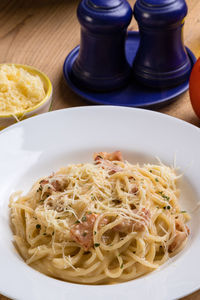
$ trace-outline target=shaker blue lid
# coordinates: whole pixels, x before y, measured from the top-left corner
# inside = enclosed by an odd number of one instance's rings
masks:
[[[137,0],[134,6],[134,15],[136,19],[140,26],[168,26],[173,25],[173,24],[178,22],[182,22],[187,13],[187,5],[185,1],[186,0]]]
[[[141,2],[145,5],[151,7],[161,7],[171,4],[177,0],[142,0]]]
[[[95,33],[105,31],[106,32],[112,31],[116,31],[120,29],[126,28],[130,22],[132,17],[132,10],[130,5],[127,0],[82,0],[79,5],[77,10],[77,14],[79,21],[82,26],[87,28]]]
[[[106,0],[88,0],[88,5],[95,9],[112,9],[118,7],[122,2],[122,0],[108,0],[110,1]]]

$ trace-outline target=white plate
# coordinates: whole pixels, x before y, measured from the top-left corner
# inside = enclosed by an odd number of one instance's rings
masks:
[[[179,298],[200,288],[200,262],[199,258],[200,248],[200,210],[196,209],[200,196],[199,174],[200,170],[200,133],[199,129],[183,121],[155,112],[138,109],[119,107],[98,106],[67,109],[53,112],[34,117],[17,124],[3,131],[0,135],[0,189],[1,193],[0,204],[0,293],[12,298],[23,300],[56,299],[90,300],[131,299],[147,299],[162,300]],[[73,163],[91,161],[93,151],[110,151],[120,149],[126,158],[132,162],[154,162],[157,155],[164,163],[172,164],[175,154],[177,163],[184,175],[181,184],[181,206],[188,211],[193,211],[190,224],[191,234],[186,248],[179,254],[158,270],[138,279],[121,284],[96,286],[80,285],[64,282],[45,276],[26,265],[16,251],[12,243],[12,235],[9,225],[8,204],[9,196],[13,191],[21,189],[27,191],[35,180],[42,176],[50,173],[69,163]]]

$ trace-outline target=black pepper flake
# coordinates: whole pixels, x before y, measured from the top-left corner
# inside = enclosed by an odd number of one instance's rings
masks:
[[[132,210],[137,208],[136,207],[134,204],[130,204],[130,207]]]
[[[159,182],[158,178],[155,178],[155,181],[158,182]]]
[[[36,229],[40,229],[41,227],[41,225],[40,224],[36,224]]]
[[[79,224],[80,222],[78,219],[75,223],[75,224]]]
[[[42,191],[42,186],[40,185],[41,186],[37,189],[40,191]]]
[[[87,232],[84,232],[82,235],[83,237],[87,236]]]
[[[112,200],[113,203],[117,205],[117,204],[121,204],[122,201],[117,199]]]

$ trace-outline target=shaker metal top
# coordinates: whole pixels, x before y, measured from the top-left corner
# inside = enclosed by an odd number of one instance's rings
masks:
[[[185,16],[186,16],[187,12],[187,5],[185,1],[186,0],[137,0],[134,7],[134,15],[139,25],[144,26],[153,26],[158,28],[159,30],[159,26],[172,26],[173,28],[173,24],[178,23],[182,23]]]
[[[93,8],[98,10],[101,9],[101,10],[104,9],[113,9],[119,6],[122,2],[122,0],[109,0],[111,1],[105,0],[88,0],[87,3],[88,1],[88,6],[92,7]]]

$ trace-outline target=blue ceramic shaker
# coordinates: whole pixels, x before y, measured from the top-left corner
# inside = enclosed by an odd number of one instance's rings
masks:
[[[165,87],[165,88],[180,84],[189,78],[191,67],[191,63],[183,43],[183,32],[184,18],[187,13],[187,6],[185,0],[137,0],[134,7],[134,15],[139,25],[140,39],[140,45],[133,64],[133,71],[136,78],[145,85],[153,87]]]
[[[126,0],[82,0],[78,7],[77,13],[78,19],[81,25],[81,37],[79,54],[72,67],[72,79],[80,87],[92,90],[105,92],[119,88],[127,83],[130,72],[130,68],[126,60],[125,53],[125,42],[127,27],[131,20],[132,16],[132,8]]]

